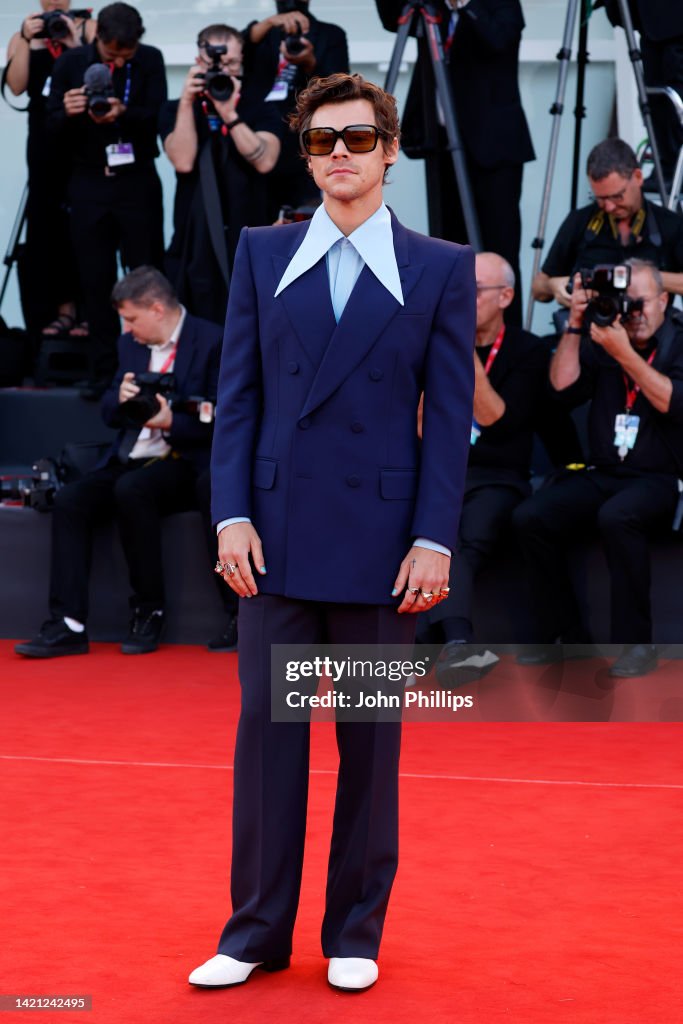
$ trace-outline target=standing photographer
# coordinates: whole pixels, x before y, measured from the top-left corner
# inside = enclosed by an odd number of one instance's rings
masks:
[[[253,21],[243,30],[245,74],[256,77],[264,90],[268,103],[276,107],[285,123],[296,105],[296,97],[314,77],[324,77],[339,72],[348,73],[350,69],[346,34],[340,26],[319,21],[310,11],[308,0],[276,0],[277,13],[259,21]],[[289,130],[284,135],[280,157],[274,170],[268,177],[269,222],[274,222],[283,206],[295,207],[319,202],[320,194],[300,155],[299,139]]]
[[[597,525],[608,564],[611,587],[610,642],[627,645],[610,672],[617,676],[641,676],[657,667],[657,655],[652,643],[649,539],[671,527],[677,503],[677,483],[683,468],[683,320],[678,313],[666,314],[668,299],[659,270],[651,263],[630,259],[631,276],[626,311],[618,314],[618,299],[613,296],[613,313],[605,313],[603,299],[597,308],[593,292],[585,291],[578,273],[574,280],[568,324],[551,362],[550,378],[553,388],[570,408],[590,399],[588,467],[567,471],[567,475],[520,505],[512,515],[525,560],[538,627],[538,640],[548,647],[524,658],[526,663],[556,660],[562,648],[552,644],[559,636],[564,643],[583,643],[588,639],[568,574],[565,552],[567,545]]]
[[[139,43],[145,30],[139,12],[129,4],[116,2],[100,10],[96,40],[89,45],[65,53],[55,65],[48,105],[48,117],[54,145],[70,153],[71,167],[68,188],[72,233],[92,344],[92,378],[82,397],[99,398],[109,384],[116,366],[117,319],[108,301],[117,275],[117,254],[126,270],[144,264],[161,265],[163,258],[163,219],[161,184],[153,162],[158,154],[156,128],[159,110],[166,97],[165,71],[161,51]]]
[[[71,11],[70,0],[40,0],[42,11],[29,14],[9,42],[3,80],[15,96],[28,95],[28,128],[27,145],[28,191],[26,211],[26,238],[20,277],[24,318],[28,330],[48,337],[63,333],[84,334],[87,328],[76,323],[77,272],[69,237],[68,217],[66,210],[66,184],[69,170],[68,155],[50,143],[46,127],[46,106],[54,64],[62,53],[93,41],[97,27],[87,10]]]
[[[232,264],[241,228],[268,224],[266,175],[275,166],[280,150],[280,137],[285,129],[277,112],[242,75],[242,37],[233,27],[218,24],[205,27],[197,36],[198,55],[186,78],[180,99],[165,104],[159,117],[159,130],[165,151],[178,174],[174,211],[174,234],[167,256],[167,270],[183,302],[196,314],[223,324]]]

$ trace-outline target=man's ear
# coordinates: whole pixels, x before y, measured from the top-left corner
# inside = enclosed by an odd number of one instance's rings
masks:
[[[508,286],[500,290],[499,297],[499,308],[504,309],[508,308],[514,299],[514,287]]]

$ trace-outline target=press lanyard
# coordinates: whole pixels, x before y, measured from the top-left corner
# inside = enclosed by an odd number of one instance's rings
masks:
[[[175,341],[171,350],[159,371],[158,372],[159,374],[163,374],[169,371],[171,367],[175,360],[176,354],[177,343]]]
[[[131,65],[129,61],[126,65],[126,74],[127,74],[122,101],[123,105],[127,108],[130,97],[132,76],[131,73]],[[115,70],[115,66],[113,62],[108,65],[112,76]]]
[[[484,368],[486,375],[488,376],[490,369],[500,350],[505,334],[505,325],[503,325],[497,335],[487,358]]]
[[[631,413],[637,397],[641,389],[640,385],[636,384],[632,387],[629,386],[629,379],[626,373],[623,371],[623,375],[626,391],[625,410],[627,414]],[[647,360],[647,364],[651,366],[656,354],[656,347],[650,354]]]

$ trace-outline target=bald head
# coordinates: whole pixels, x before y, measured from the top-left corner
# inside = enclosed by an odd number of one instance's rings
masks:
[[[513,301],[515,277],[511,265],[501,256],[492,252],[477,253],[475,259],[475,269],[477,288],[477,345],[487,345],[502,326],[504,311]]]

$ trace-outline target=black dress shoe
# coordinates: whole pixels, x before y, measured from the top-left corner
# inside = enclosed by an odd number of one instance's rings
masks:
[[[207,645],[208,650],[212,652],[234,652],[237,648],[238,635],[237,630],[237,616],[230,616],[227,621],[226,627],[222,632],[211,639]]]
[[[644,676],[657,669],[658,665],[658,659],[656,647],[650,644],[628,645],[611,667],[609,671],[610,676],[627,678]]]
[[[154,652],[158,649],[160,638],[164,623],[164,612],[160,610],[149,611],[139,608],[134,608],[129,634],[120,647],[123,654],[141,654]]]
[[[45,621],[37,637],[33,640],[14,645],[16,653],[33,658],[48,658],[89,653],[89,643],[86,631],[79,633],[69,628],[63,619]]]
[[[490,672],[500,659],[492,652],[484,647],[461,641],[451,641],[443,647],[436,665],[436,674],[439,684],[448,688],[477,681]]]

